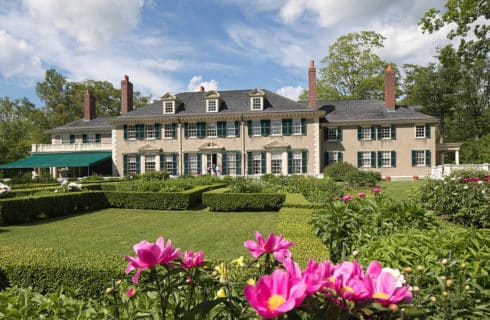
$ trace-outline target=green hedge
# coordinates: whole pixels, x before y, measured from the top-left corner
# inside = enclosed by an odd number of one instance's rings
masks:
[[[37,291],[44,293],[57,291],[62,287],[76,290],[78,298],[96,298],[101,296],[106,288],[111,286],[112,279],[124,279],[128,277],[124,274],[124,260],[120,255],[112,254],[92,254],[84,252],[62,252],[49,248],[25,248],[5,246],[0,246],[0,289],[10,286],[31,287]]]
[[[292,208],[320,208],[324,207],[325,204],[319,203],[313,203],[307,200],[302,194],[298,193],[287,193],[286,195],[286,199],[284,203],[283,207]]]
[[[227,212],[244,211],[276,211],[281,208],[286,198],[285,194],[265,193],[229,193],[230,188],[221,188],[219,189],[203,193],[202,198],[204,205],[209,207],[211,211]]]
[[[77,192],[54,194],[38,196],[22,197],[0,199],[0,225],[10,225],[24,223],[46,218],[53,218],[86,211],[100,209],[108,207],[108,204],[104,192]]]

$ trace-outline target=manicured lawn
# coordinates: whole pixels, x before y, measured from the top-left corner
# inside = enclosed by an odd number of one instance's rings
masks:
[[[412,194],[418,185],[423,181],[419,180],[417,181],[389,181],[391,182],[382,181],[378,182],[378,186],[382,188],[381,192],[395,200],[408,200],[411,194]],[[368,196],[372,196],[372,188],[361,188],[355,191],[364,191]]]
[[[246,255],[247,251],[243,246],[244,241],[255,238],[255,229],[267,234],[276,230],[278,212],[211,213],[205,210],[195,211],[160,211],[116,209],[108,209],[95,212],[37,224],[16,226],[0,227],[0,245],[11,245],[27,247],[46,247],[53,248],[68,252],[72,250],[77,250],[101,253],[108,252],[122,254],[133,254],[132,245],[144,239],[153,242],[160,236],[172,240],[172,244],[182,250],[204,250],[209,259],[233,259],[241,255]]]

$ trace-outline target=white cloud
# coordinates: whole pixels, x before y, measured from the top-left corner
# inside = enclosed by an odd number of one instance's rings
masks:
[[[40,58],[34,54],[34,50],[30,46],[24,39],[19,39],[3,30],[0,30],[0,55],[0,72],[5,78],[18,77],[23,78],[27,77],[28,78],[38,76],[43,74],[43,70],[41,66]]]
[[[295,101],[297,101],[299,100],[299,96],[302,94],[305,89],[303,87],[299,86],[295,87],[291,86],[286,86],[277,90],[276,93],[283,96]]]
[[[200,85],[204,87],[206,91],[213,90],[217,90],[218,88],[218,82],[215,80],[206,81],[202,81],[202,76],[198,75],[200,76],[193,76],[190,80],[187,87],[189,91],[193,92],[195,91],[199,91],[200,89]]]

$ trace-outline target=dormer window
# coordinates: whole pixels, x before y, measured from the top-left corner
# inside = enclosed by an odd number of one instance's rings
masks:
[[[175,114],[176,112],[177,106],[181,104],[182,102],[175,96],[170,93],[165,93],[161,98],[162,100],[163,114]]]
[[[255,89],[250,91],[249,90],[250,102],[250,109],[253,111],[262,111],[264,108],[264,99],[265,93],[263,90],[259,89]]]
[[[164,101],[164,114],[174,114],[175,112],[174,101]]]
[[[218,112],[218,99],[207,99],[206,104],[207,102],[207,112]]]

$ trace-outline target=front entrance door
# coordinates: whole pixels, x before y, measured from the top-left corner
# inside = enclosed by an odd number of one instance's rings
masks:
[[[215,175],[215,169],[218,164],[218,158],[216,153],[209,153],[211,154],[207,154],[207,159],[206,166],[207,174],[211,174]]]

